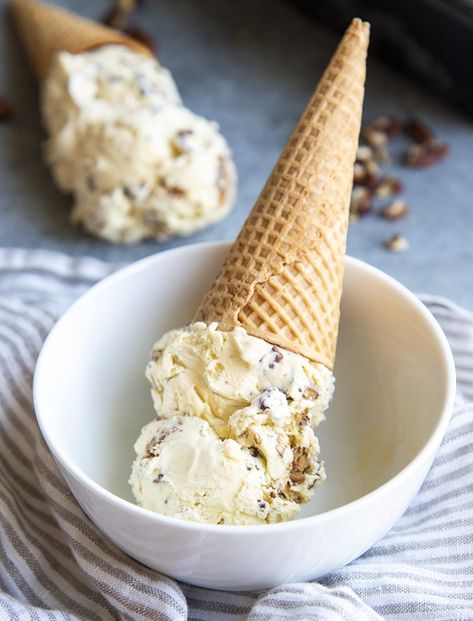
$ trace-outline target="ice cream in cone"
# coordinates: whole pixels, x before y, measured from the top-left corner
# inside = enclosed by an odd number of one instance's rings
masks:
[[[314,429],[323,418],[333,391],[333,366],[337,336],[349,207],[355,157],[361,120],[369,26],[354,19],[339,46],[254,207],[191,324],[165,334],[156,344],[146,371],[158,417],[144,428],[138,439],[130,483],[138,503],[152,510],[180,518],[220,524],[247,524],[283,521],[294,517],[325,477]]]
[[[236,174],[230,149],[215,123],[194,114],[183,106],[172,76],[142,44],[120,32],[38,0],[11,0],[11,6],[19,34],[41,86],[43,120],[49,135],[45,153],[57,185],[75,196],[71,221],[81,224],[91,233],[114,243],[134,243],[146,238],[162,240],[172,236],[188,235],[223,218],[235,203]]]
[[[353,169],[360,129],[369,27],[356,18],[347,31],[273,170],[252,211],[231,249],[221,270],[199,308],[196,319],[207,323],[216,322],[223,331],[240,325],[249,333],[333,368],[337,337],[350,199],[353,180]]]

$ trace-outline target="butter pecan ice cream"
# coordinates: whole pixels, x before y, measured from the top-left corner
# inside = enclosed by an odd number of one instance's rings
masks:
[[[120,45],[110,45],[78,54],[60,53],[55,57],[44,85],[42,107],[45,124],[50,136],[46,145],[46,157],[59,188],[74,194],[73,222],[81,223],[89,232],[116,243],[134,243],[146,238],[162,240],[175,235],[188,235],[224,217],[234,203],[236,176],[229,148],[216,124],[194,114],[183,106],[171,74],[154,59],[140,54]]]
[[[168,332],[155,345],[146,373],[151,385],[157,419],[145,426],[135,445],[136,456],[130,481],[137,502],[143,506],[166,515],[210,523],[245,524],[281,521],[293,518],[325,476],[314,428],[323,418],[333,391],[333,375],[324,366],[250,335],[242,327],[226,332],[218,329],[217,325],[198,322],[181,329]]]

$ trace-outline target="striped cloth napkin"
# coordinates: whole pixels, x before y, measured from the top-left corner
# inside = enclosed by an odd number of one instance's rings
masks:
[[[458,370],[458,396],[453,419],[426,482],[406,513],[385,538],[352,564],[316,582],[284,585],[262,593],[225,593],[188,586],[156,573],[129,558],[99,533],[73,499],[42,439],[36,423],[31,402],[32,375],[39,348],[55,320],[76,297],[114,268],[93,259],[76,259],[45,251],[0,250],[0,619],[37,620],[192,620],[196,621],[237,620],[368,620],[381,619],[418,621],[473,620],[473,315],[442,299],[424,296],[423,300],[438,319],[450,340]]]

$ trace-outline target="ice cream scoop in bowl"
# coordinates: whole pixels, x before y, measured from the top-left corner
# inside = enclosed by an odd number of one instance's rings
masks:
[[[146,565],[190,583],[222,589],[260,589],[287,581],[316,578],[351,561],[377,541],[404,511],[424,479],[447,426],[452,409],[455,381],[454,367],[446,339],[435,320],[416,297],[390,277],[358,260],[347,257],[336,367],[336,392],[325,421],[317,428],[328,478],[294,521],[252,526],[207,525],[163,516],[136,506],[128,483],[134,443],[142,426],[154,416],[149,386],[143,374],[153,341],[167,330],[188,322],[229,247],[227,242],[189,246],[153,256],[116,273],[92,289],[65,313],[48,337],[38,361],[34,384],[35,407],[42,432],[70,488],[89,517],[115,544]]]

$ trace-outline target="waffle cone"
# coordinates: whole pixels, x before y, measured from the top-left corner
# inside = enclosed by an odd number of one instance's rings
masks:
[[[369,35],[369,25],[355,18],[341,41],[312,98],[297,124],[254,207],[232,247],[217,277],[204,298],[195,319],[209,323],[217,321],[221,330],[230,330],[237,326],[245,328],[248,333],[333,368],[338,331],[350,198],[353,181],[353,168],[359,136],[364,90],[366,57]]]
[[[11,0],[11,8],[19,34],[37,78],[41,82],[45,79],[51,60],[56,53],[63,50],[75,53],[107,44],[123,44],[139,52],[151,55],[150,50],[133,39],[113,29],[76,15],[61,8],[34,0]]]

